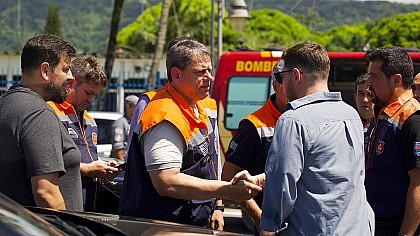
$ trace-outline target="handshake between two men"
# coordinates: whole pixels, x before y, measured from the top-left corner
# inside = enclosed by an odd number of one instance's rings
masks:
[[[231,182],[233,186],[237,185],[238,189],[242,185],[248,188],[248,192],[242,195],[237,197],[233,197],[232,200],[239,201],[249,200],[250,198],[255,197],[260,191],[261,193],[265,183],[265,173],[253,176],[249,174],[248,170],[243,170],[239,172],[232,178]],[[238,191],[236,192],[240,192],[242,191]]]

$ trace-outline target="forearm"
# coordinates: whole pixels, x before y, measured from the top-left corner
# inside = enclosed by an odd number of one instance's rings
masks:
[[[36,206],[41,207],[51,208],[60,210],[64,210],[66,209],[64,200],[62,195],[59,189],[58,182],[58,173],[51,173],[42,175],[31,177],[32,193],[33,193]]]
[[[399,233],[406,235],[414,235],[414,234],[420,223],[420,185],[418,179],[420,175],[420,171],[417,169],[417,175],[411,175],[409,189],[408,187],[407,193],[405,211],[403,222]]]
[[[248,213],[253,220],[257,228],[259,228],[260,223],[261,219],[262,211],[255,201],[254,199],[250,199],[246,201],[238,201],[238,203],[241,207],[243,209]]]
[[[90,171],[91,173],[90,169],[90,165],[87,163],[80,163],[80,168],[81,176],[85,176],[92,177],[90,176],[89,175]]]
[[[156,188],[160,195],[181,199],[194,199],[201,200],[213,198],[217,197],[220,198],[229,197],[229,192],[232,186],[230,182],[214,180],[208,180],[199,178],[185,174],[179,172],[170,176],[167,176],[161,172],[159,174],[155,171],[151,171],[153,172],[149,172],[152,178],[152,183],[154,178],[158,178],[162,180],[158,183],[154,183],[155,188]]]
[[[260,231],[260,236],[274,236],[277,234],[275,232],[271,232],[263,230]]]
[[[118,149],[120,150],[115,150],[115,158],[123,161],[125,160],[124,155],[124,149]]]
[[[80,167],[81,175],[85,177],[100,178],[108,178],[113,176],[113,177],[120,172],[116,167],[115,169],[116,162],[106,162],[99,160],[88,163],[80,163]]]

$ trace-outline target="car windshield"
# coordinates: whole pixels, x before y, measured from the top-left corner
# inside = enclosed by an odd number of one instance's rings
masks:
[[[95,119],[98,129],[98,144],[110,144],[111,142],[110,138],[111,132],[111,128],[114,121],[115,120],[103,119],[97,118],[99,119]]]

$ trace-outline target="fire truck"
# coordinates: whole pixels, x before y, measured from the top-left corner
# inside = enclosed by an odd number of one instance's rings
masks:
[[[221,141],[221,145],[223,156],[227,149],[230,141],[237,129],[240,120],[249,114],[255,111],[265,104],[269,96],[274,92],[271,83],[271,71],[273,67],[281,57],[283,51],[231,51],[223,54],[220,59],[211,93],[211,97],[216,100],[218,107],[218,122]],[[341,91],[343,100],[349,104],[355,106],[353,95],[356,77],[367,71],[368,63],[366,59],[366,52],[329,52],[331,64],[328,81],[329,91]],[[415,67],[415,74],[420,71],[420,52],[408,52],[413,60]]]

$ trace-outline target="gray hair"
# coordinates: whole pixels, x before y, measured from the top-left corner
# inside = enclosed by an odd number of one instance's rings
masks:
[[[172,68],[176,67],[182,70],[185,70],[187,66],[191,65],[194,59],[204,57],[208,57],[212,58],[212,55],[209,49],[202,44],[194,40],[184,40],[177,43],[171,47],[168,51],[166,59],[166,64],[168,81],[170,82],[172,81],[171,72]]]

